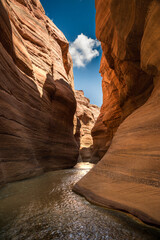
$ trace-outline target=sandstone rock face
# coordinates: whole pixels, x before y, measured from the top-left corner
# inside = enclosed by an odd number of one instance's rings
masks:
[[[101,41],[102,45],[103,53],[100,72],[103,78],[103,89],[104,97],[100,115],[96,124],[93,130],[94,141],[94,145],[97,152],[102,149],[104,153],[110,145],[110,147],[108,151],[97,165],[79,182],[75,185],[74,189],[91,201],[102,205],[127,211],[137,216],[148,223],[160,225],[160,110],[160,36],[160,5],[159,1],[149,0],[145,1],[139,0],[134,1],[102,0],[96,0],[96,30],[97,38]]]
[[[75,138],[79,147],[80,147],[79,161],[86,161],[90,162],[91,160],[92,150],[93,140],[91,135],[91,131],[98,117],[100,110],[98,106],[91,104],[90,105],[90,100],[84,96],[84,92],[81,90],[75,90],[75,96],[77,103],[77,107],[75,117],[75,128],[74,132]]]
[[[136,109],[146,102],[146,101],[150,95],[153,88],[153,78],[152,74],[147,74],[141,66],[140,51],[142,38],[144,31],[145,19],[149,6],[150,0],[143,4],[144,1],[130,1],[129,5],[126,0],[121,3],[116,0],[105,0],[103,1],[96,1],[96,7],[97,11],[96,20],[96,32],[97,38],[101,41],[103,53],[101,61],[100,72],[102,76],[103,102],[100,115],[96,124],[92,132],[92,134],[94,141],[94,154],[93,161],[96,162],[100,160],[108,149],[111,143],[111,141],[118,127],[122,121]]]
[[[76,108],[76,102],[73,90],[73,80],[72,61],[68,50],[69,44],[62,33],[45,14],[42,6],[39,0],[1,0],[0,4],[0,99],[0,180],[1,184],[7,182],[27,178],[49,170],[72,167],[76,164],[78,156],[78,149],[73,134],[73,118]]]

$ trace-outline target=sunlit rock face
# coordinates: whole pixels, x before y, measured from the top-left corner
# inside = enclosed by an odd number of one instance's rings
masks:
[[[7,182],[30,177],[49,170],[70,167],[76,164],[78,156],[78,149],[73,134],[73,118],[76,108],[76,102],[73,91],[73,80],[72,61],[68,50],[69,44],[64,35],[45,14],[43,7],[38,0],[2,0],[0,3],[0,107],[0,178],[1,184]]]
[[[99,155],[98,151],[102,149],[104,157],[74,188],[77,191],[82,194],[91,201],[102,205],[127,211],[137,216],[143,220],[149,223],[160,225],[160,120],[160,33],[160,2],[151,0],[142,1],[142,0],[121,1],[117,0],[96,0],[96,32],[97,38],[101,41],[103,52],[100,71],[103,78],[102,82],[103,90],[103,104],[100,115],[92,133],[94,137],[94,147],[98,157]],[[105,152],[110,147],[106,155]]]
[[[153,88],[153,74],[147,74],[141,66],[141,55],[142,39],[144,32],[145,20],[151,1],[140,1],[129,1],[108,0],[100,1],[96,1],[96,7],[97,11],[96,18],[96,36],[101,42],[103,53],[101,61],[100,72],[102,76],[103,102],[100,115],[96,124],[92,132],[92,134],[94,141],[94,154],[93,161],[96,162],[100,160],[108,149],[111,143],[111,141],[121,122],[137,108],[144,104],[150,95]]]
[[[93,145],[93,140],[91,135],[91,131],[95,123],[100,112],[100,108],[96,105],[90,104],[90,100],[84,96],[84,92],[81,90],[75,90],[75,96],[77,103],[77,107],[74,122],[75,127],[74,128],[74,132],[75,138],[80,149],[79,160],[77,161],[82,162],[80,161],[86,162],[84,161],[90,162],[91,160],[92,151]]]

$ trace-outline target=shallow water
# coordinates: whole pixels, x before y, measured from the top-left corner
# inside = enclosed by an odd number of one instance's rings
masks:
[[[4,188],[0,190],[0,239],[23,240],[45,240],[49,239],[58,240],[60,239],[65,240],[73,239],[74,240],[131,240],[151,240],[160,239],[160,231],[136,222],[125,214],[117,211],[106,209],[93,205],[88,202],[82,197],[72,192],[72,187],[82,176],[86,174],[89,169],[82,169],[61,170],[47,173],[39,177],[27,180],[9,184]]]

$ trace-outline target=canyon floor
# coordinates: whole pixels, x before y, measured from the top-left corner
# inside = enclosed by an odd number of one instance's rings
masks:
[[[82,197],[72,192],[73,185],[87,173],[91,167],[91,164],[87,163],[79,163],[76,169],[62,170],[46,173],[42,176],[9,184],[4,188],[0,190],[0,239],[19,239],[60,240],[125,240],[158,240],[160,237],[160,230],[146,225],[137,219],[122,212],[96,206],[91,204]]]

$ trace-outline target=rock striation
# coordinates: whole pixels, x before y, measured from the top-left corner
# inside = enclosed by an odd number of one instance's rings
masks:
[[[123,0],[96,0],[96,32],[97,38],[101,41],[103,53],[100,70],[103,78],[102,82],[103,90],[103,104],[100,115],[92,132],[94,140],[94,160],[97,161],[103,156],[102,160],[79,182],[75,185],[74,190],[85,196],[88,200],[101,205],[113,208],[124,210],[137,216],[146,222],[151,224],[160,225],[160,123],[160,50],[160,2],[155,0],[133,0],[129,1]]]
[[[26,178],[37,175],[45,171],[71,167],[76,164],[78,156],[78,148],[73,135],[73,118],[76,108],[76,102],[73,89],[73,73],[71,57],[68,50],[69,44],[64,35],[45,14],[44,10],[39,0],[1,0],[0,3],[0,107],[0,184]]]
[[[81,161],[86,162],[84,161],[90,162],[91,160],[92,152],[93,140],[91,135],[91,131],[93,127],[94,126],[100,112],[100,108],[96,105],[90,104],[90,100],[84,96],[84,92],[81,90],[75,90],[75,96],[77,103],[77,107],[74,122],[75,122],[74,131],[74,135],[78,145],[80,149],[79,158],[80,163]]]

